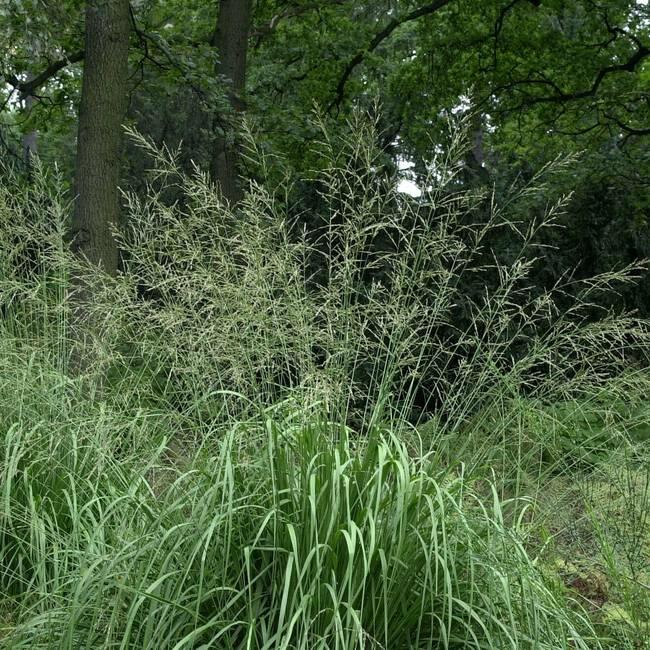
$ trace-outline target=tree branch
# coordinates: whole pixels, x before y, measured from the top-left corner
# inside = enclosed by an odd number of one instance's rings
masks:
[[[496,71],[497,65],[497,57],[498,53],[499,39],[507,14],[518,4],[524,0],[510,0],[510,2],[502,8],[495,22],[493,33],[493,66]],[[538,8],[541,4],[541,0],[526,0],[536,8]]]
[[[650,135],[650,127],[646,128],[642,128],[632,127],[626,124],[616,117],[607,113],[605,116],[612,121],[622,130],[629,136],[643,136]]]
[[[85,53],[82,49],[52,63],[38,75],[26,81],[22,81],[14,75],[5,75],[5,81],[19,91],[22,96],[34,95],[35,91],[52,78],[61,70],[70,65],[78,62],[84,59]]]
[[[516,90],[519,86],[534,85],[544,85],[551,86],[557,89],[555,94],[540,96],[529,96],[517,109],[540,104],[556,103],[560,104],[595,97],[605,78],[609,75],[624,72],[634,72],[639,64],[645,59],[650,57],[650,47],[641,46],[626,62],[605,67],[599,70],[591,86],[585,90],[566,93],[560,89],[553,83],[548,80],[534,79],[529,79],[501,86],[492,92],[499,92],[505,90]]]
[[[411,12],[400,18],[394,18],[380,31],[375,35],[367,47],[363,50],[358,51],[356,55],[348,62],[337,85],[335,97],[328,107],[328,111],[339,106],[343,99],[345,94],[345,87],[356,67],[362,63],[367,54],[371,53],[399,27],[404,24],[435,13],[449,4],[453,0],[435,0]]]
[[[155,33],[151,33],[143,29],[138,25],[135,13],[132,7],[130,7],[130,16],[133,31],[137,37],[143,52],[143,57],[141,63],[145,60],[150,62],[161,70],[166,70],[170,68],[177,70],[188,85],[203,101],[207,101],[207,94],[204,89],[200,87],[191,80],[187,67],[180,61],[176,58],[163,38],[159,35]],[[160,52],[167,61],[168,65],[158,60],[150,53],[149,43]],[[210,43],[212,39],[206,39],[205,43]]]
[[[257,39],[256,46],[258,46],[262,38],[275,30],[280,22],[284,20],[301,16],[312,11],[319,10],[332,6],[343,5],[347,0],[321,0],[299,5],[291,5],[287,7],[282,11],[274,16],[269,22],[256,26],[251,32],[251,36]]]

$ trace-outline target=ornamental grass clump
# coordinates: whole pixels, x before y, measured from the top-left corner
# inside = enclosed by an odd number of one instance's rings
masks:
[[[60,363],[83,344],[90,387],[102,381],[104,394],[129,403],[173,410],[193,423],[227,424],[286,398],[311,403],[318,400],[333,420],[344,421],[361,431],[378,423],[421,423],[434,416],[450,432],[458,431],[479,413],[502,409],[505,401],[529,398],[544,404],[581,398],[611,384],[619,395],[647,379],[631,368],[628,359],[647,359],[648,325],[632,315],[617,315],[597,307],[602,298],[646,271],[643,263],[581,280],[568,273],[549,289],[536,284],[534,274],[546,258],[547,234],[559,228],[567,198],[547,199],[549,178],[568,170],[573,160],[558,160],[499,200],[467,183],[462,162],[462,130],[454,135],[447,154],[431,162],[422,197],[416,200],[399,193],[377,146],[375,125],[358,115],[345,133],[333,137],[321,122],[322,139],[314,145],[315,170],[305,182],[312,199],[302,205],[292,190],[291,175],[280,175],[281,163],[257,148],[251,136],[248,155],[255,177],[237,207],[228,206],[204,173],[181,173],[174,152],[159,149],[136,133],[130,134],[153,160],[145,195],[125,194],[126,220],[116,233],[122,253],[122,272],[111,278],[73,257],[65,243],[62,203],[40,183],[16,200],[9,189],[3,192],[5,231],[0,237],[8,266],[0,282],[4,305],[12,314],[2,322],[36,331],[35,324],[45,317],[49,323],[40,329]],[[81,338],[68,330],[71,293],[81,285],[93,299],[84,304],[86,330]],[[24,252],[28,241],[40,272],[25,274],[15,262]],[[83,278],[69,287],[70,276]]]
[[[248,154],[259,170],[238,207],[227,206],[204,173],[181,174],[172,152],[157,149],[137,134],[131,135],[154,159],[146,197],[127,194],[128,224],[117,234],[123,254],[123,273],[117,278],[103,278],[88,269],[102,335],[93,338],[106,373],[119,377],[117,390],[126,395],[137,385],[138,397],[167,405],[192,418],[211,423],[249,416],[249,406],[269,406],[284,398],[322,403],[332,419],[347,422],[360,430],[378,423],[409,421],[415,425],[435,415],[453,433],[478,413],[523,397],[550,403],[580,398],[615,380],[619,394],[640,377],[629,371],[628,357],[647,358],[648,324],[630,315],[615,315],[597,307],[597,301],[620,285],[634,282],[646,268],[642,263],[579,281],[569,273],[549,289],[535,284],[534,273],[545,262],[546,233],[558,228],[568,199],[547,200],[548,177],[566,172],[574,160],[558,160],[499,202],[467,185],[462,172],[462,133],[455,136],[448,154],[432,162],[423,197],[416,201],[399,193],[376,146],[375,126],[359,117],[346,134],[330,138],[324,125],[322,141],[314,144],[318,167],[306,182],[315,197],[304,209],[294,200],[290,179],[271,181],[282,164],[251,145]]]
[[[588,621],[570,609],[560,588],[545,579],[526,552],[517,529],[504,525],[501,503],[494,490],[486,501],[460,471],[440,471],[426,454],[415,459],[399,439],[376,430],[362,444],[343,428],[302,411],[294,414],[284,409],[238,425],[218,443],[200,451],[185,469],[166,467],[165,485],[154,490],[154,468],[163,470],[162,444],[146,465],[138,453],[117,461],[108,442],[119,434],[152,438],[147,420],[132,423],[128,431],[116,412],[90,413],[93,424],[67,416],[52,439],[52,425],[38,427],[19,420],[6,435],[6,458],[2,467],[2,604],[14,617],[3,633],[10,648],[297,648],[598,648]]]

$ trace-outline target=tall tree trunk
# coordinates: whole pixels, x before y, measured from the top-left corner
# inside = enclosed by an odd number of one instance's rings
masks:
[[[129,0],[88,0],[85,16],[85,59],[78,131],[75,187],[76,199],[72,227],[75,251],[113,275],[118,269],[118,249],[111,232],[112,226],[119,220],[119,197],[118,188],[122,139],[122,122],[126,113],[129,35],[130,29]]]
[[[218,183],[225,198],[234,205],[242,198],[242,191],[238,181],[238,166],[239,156],[236,132],[238,118],[245,108],[243,96],[245,89],[248,43],[252,9],[252,0],[220,0],[217,24],[213,40],[213,44],[217,50],[219,59],[215,71],[218,77],[225,77],[230,85],[228,95],[232,113],[227,119],[219,119],[217,125],[219,132],[216,141],[212,164],[212,176]]]
[[[128,104],[127,92],[128,58],[130,25],[129,0],[88,0],[85,15],[85,58],[78,128],[75,185],[76,199],[72,222],[72,247],[76,254],[112,275],[118,270],[118,247],[111,230],[119,219],[119,193],[120,163],[122,144],[122,124]],[[75,374],[94,367],[95,357],[87,342],[102,334],[91,316],[93,297],[91,286],[83,277],[72,277],[71,337],[73,342],[70,369]]]

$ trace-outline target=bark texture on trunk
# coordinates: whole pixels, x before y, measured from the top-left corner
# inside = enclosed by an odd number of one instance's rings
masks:
[[[127,89],[130,18],[129,0],[88,0],[85,15],[85,59],[79,115],[75,183],[75,203],[72,221],[72,248],[77,255],[112,275],[117,273],[119,258],[117,243],[112,234],[113,226],[119,222],[120,209],[118,188],[122,147],[122,125],[128,104]],[[70,332],[72,344],[68,367],[73,374],[81,374],[98,367],[96,354],[90,343],[103,337],[100,322],[94,320],[92,306],[94,298],[91,278],[71,277],[72,301]]]
[[[215,72],[218,76],[227,78],[229,84],[228,97],[233,113],[227,118],[218,120],[217,125],[222,133],[217,136],[212,164],[212,176],[218,183],[225,198],[234,205],[242,198],[242,191],[238,181],[238,167],[239,155],[236,137],[236,130],[238,118],[245,108],[244,96],[246,75],[248,44],[252,10],[252,0],[220,0],[217,24],[213,40],[213,44],[217,50],[219,59]]]
[[[88,0],[85,16],[85,57],[78,131],[75,188],[76,200],[72,226],[73,245],[77,253],[113,275],[118,269],[118,249],[111,232],[112,226],[119,221],[119,194],[120,160],[122,144],[122,124],[127,108],[127,88],[130,17],[128,0]]]

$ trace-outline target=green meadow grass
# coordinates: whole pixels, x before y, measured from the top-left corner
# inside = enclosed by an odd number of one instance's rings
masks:
[[[506,525],[496,489],[478,492],[460,467],[441,471],[426,454],[415,458],[391,432],[375,430],[360,442],[344,428],[304,412],[270,411],[237,426],[218,440],[207,441],[190,459],[164,459],[165,440],[146,451],[126,452],[131,440],[156,438],[156,417],[129,419],[105,406],[89,408],[71,386],[67,397],[77,404],[64,414],[53,410],[41,420],[17,419],[6,430],[1,493],[3,610],[10,614],[2,629],[5,647],[80,648],[506,648],[598,647],[586,617],[571,610],[561,589],[546,579],[527,553],[518,527]],[[43,383],[56,391],[57,375],[43,376],[28,369],[21,381],[26,408],[47,395]]]

